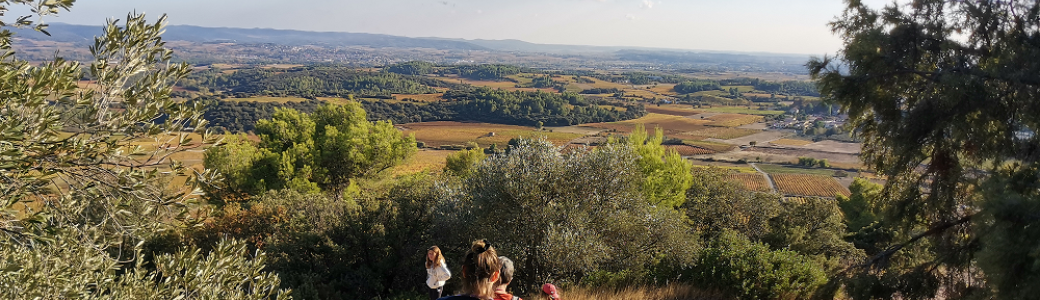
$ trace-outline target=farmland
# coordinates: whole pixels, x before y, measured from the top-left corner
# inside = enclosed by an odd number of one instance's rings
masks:
[[[781,194],[788,195],[827,197],[834,197],[837,195],[850,196],[849,190],[836,181],[834,178],[826,176],[801,174],[774,174],[772,177],[776,184]]]
[[[764,117],[755,115],[731,114],[719,114],[706,118],[712,121],[712,122],[705,124],[710,126],[729,127],[736,127],[740,126],[754,123],[762,121]]]
[[[404,134],[414,134],[417,141],[425,142],[427,146],[462,145],[473,141],[483,148],[495,143],[500,147],[505,147],[510,139],[519,137],[532,138],[544,138],[558,145],[565,145],[571,140],[584,136],[580,134],[561,132],[553,132],[520,126],[483,123],[470,123],[448,121],[413,123],[398,125],[403,130]]]
[[[645,116],[637,119],[618,122],[585,124],[585,126],[609,129],[613,129],[621,132],[630,133],[637,124],[642,124],[648,129],[659,127],[663,129],[667,135],[670,133],[676,133],[707,128],[705,125],[711,121],[691,119],[679,116],[650,113]]]
[[[716,151],[704,148],[695,147],[687,145],[665,145],[664,147],[670,150],[673,150],[683,156],[689,156],[696,155],[709,154],[716,153]]]
[[[808,145],[814,143],[811,141],[791,139],[782,138],[784,139],[780,139],[772,141],[770,143],[775,145],[790,146],[803,146]]]
[[[738,173],[729,175],[730,179],[741,184],[745,188],[750,191],[763,192],[772,192],[766,177],[759,173]]]
[[[717,106],[713,107],[700,109],[707,112],[738,114],[763,115],[776,115],[783,114],[783,111],[770,110],[766,110],[748,109],[747,107],[737,106]]]
[[[391,169],[391,173],[395,175],[399,175],[415,173],[425,171],[437,172],[444,168],[447,156],[455,151],[443,150],[421,149],[410,158],[409,158],[403,163]]]
[[[829,169],[814,168],[792,167],[785,166],[772,164],[757,164],[758,168],[767,173],[772,174],[802,174],[826,176],[832,176],[835,172],[835,170]]]
[[[701,111],[694,109],[689,105],[669,104],[663,105],[650,105],[646,106],[646,111],[650,113],[678,116],[688,116],[697,114],[701,112]]]

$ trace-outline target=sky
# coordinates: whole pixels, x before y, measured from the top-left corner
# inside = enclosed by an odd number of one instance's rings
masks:
[[[843,12],[843,0],[366,0],[78,0],[69,12],[62,11],[58,16],[49,17],[44,21],[91,25],[101,25],[108,18],[124,18],[130,11],[143,12],[153,17],[166,13],[170,24],[215,27],[264,28],[386,34],[411,37],[430,37],[476,39],[516,39],[534,43],[609,46],[631,46],[699,50],[809,54],[815,55],[832,54],[840,48],[841,40],[832,34],[827,23]],[[889,2],[881,0],[865,0],[866,4],[877,7]],[[17,15],[18,9],[7,15]]]

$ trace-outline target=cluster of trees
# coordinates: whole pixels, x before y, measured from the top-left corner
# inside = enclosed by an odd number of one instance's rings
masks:
[[[641,104],[631,104],[609,103],[602,100],[589,100],[576,94],[563,94],[539,92],[508,91],[484,88],[450,90],[444,94],[447,101],[429,103],[391,102],[375,100],[356,100],[368,112],[367,117],[370,121],[385,120],[400,124],[427,121],[474,121],[529,126],[560,126],[600,122],[612,122],[639,118],[647,113]],[[207,108],[203,116],[215,128],[230,132],[253,132],[257,121],[270,118],[278,108],[289,108],[305,113],[312,113],[327,100],[292,101],[281,103],[213,99],[212,97],[202,97],[192,101],[206,104]],[[624,111],[616,109],[613,105],[625,107]],[[611,104],[609,109],[598,105]]]
[[[204,88],[214,90],[226,91],[241,97],[259,95],[288,95],[304,97],[321,96],[344,97],[354,95],[389,98],[391,93],[412,94],[435,93],[434,87],[454,87],[458,85],[434,78],[390,73],[370,72],[352,68],[309,66],[280,70],[258,68],[239,70],[229,74],[225,74],[215,71],[201,73],[182,84],[186,88],[199,90]]]
[[[579,94],[614,94],[622,92],[622,90],[615,88],[594,88],[590,89],[586,89],[579,92]]]
[[[771,81],[755,78],[736,78],[732,79],[726,79],[719,81],[723,85],[734,85],[753,86],[755,90],[771,93],[794,96],[808,96],[819,97],[820,93],[815,83],[811,81],[783,81],[781,82]]]
[[[810,157],[798,157],[798,166],[811,167],[829,168],[831,163],[826,159],[817,159]]]
[[[512,65],[498,64],[463,65],[453,66],[438,66],[432,63],[423,61],[412,61],[385,66],[384,71],[403,75],[454,74],[460,77],[475,80],[505,80],[508,76],[523,73],[534,73],[539,71],[532,69]]]
[[[442,71],[445,74],[456,74],[460,77],[475,80],[501,80],[506,79],[506,76],[514,75],[526,72],[535,72],[535,70],[511,65],[495,64],[482,64],[480,65],[464,65],[448,68]]]
[[[443,97],[452,101],[445,105],[450,105],[461,120],[466,120],[530,126],[538,124],[549,126],[562,126],[596,122],[609,122],[639,118],[647,113],[640,103],[625,105],[626,111],[620,111],[614,108],[603,108],[579,95],[571,93],[549,93],[545,92],[509,91],[481,87],[469,89],[457,89],[446,92]]]
[[[262,119],[269,119],[278,108],[288,108],[307,113],[315,111],[325,101],[313,100],[296,102],[290,101],[283,103],[248,101],[220,100],[209,97],[200,97],[192,101],[204,103],[206,107],[203,116],[210,124],[211,128],[227,132],[247,132],[254,131],[256,123]]]
[[[666,74],[658,74],[639,72],[627,72],[620,74],[594,74],[588,76],[598,79],[611,82],[641,85],[656,83],[678,83],[690,80],[685,76]]]
[[[249,194],[256,195],[266,191],[288,189],[304,193],[310,193],[325,189],[337,196],[346,189],[352,178],[367,176],[384,170],[395,165],[416,151],[416,143],[413,137],[405,137],[388,121],[370,122],[360,103],[352,102],[342,106],[327,104],[318,107],[313,114],[301,113],[295,110],[282,108],[276,110],[270,119],[262,119],[256,123],[256,133],[261,140],[256,146],[242,135],[230,138],[226,147],[214,148],[206,152],[204,161],[207,168],[219,170],[226,177],[222,189],[210,191],[209,195],[222,198],[225,193],[233,195]]]
[[[694,80],[690,81],[684,81],[677,84],[673,87],[674,91],[678,93],[683,94],[693,93],[701,91],[720,90],[722,89],[720,85],[717,81],[707,80]]]

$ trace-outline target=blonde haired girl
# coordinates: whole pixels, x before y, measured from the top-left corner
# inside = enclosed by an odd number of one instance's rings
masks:
[[[428,250],[425,264],[428,276],[426,282],[426,283],[429,288],[429,297],[431,300],[435,300],[441,297],[446,280],[450,279],[451,275],[440,249],[436,246],[432,246]]]

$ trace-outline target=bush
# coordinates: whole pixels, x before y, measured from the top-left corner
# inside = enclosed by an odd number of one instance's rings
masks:
[[[810,297],[816,289],[826,283],[826,276],[821,266],[815,264],[812,260],[793,251],[785,250],[772,251],[764,244],[750,242],[740,235],[730,232],[723,235],[710,247],[700,250],[693,265],[680,271],[680,278],[693,284],[708,288],[718,289],[742,299],[802,299]]]

